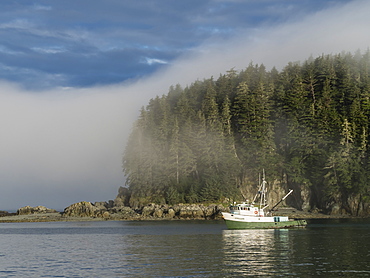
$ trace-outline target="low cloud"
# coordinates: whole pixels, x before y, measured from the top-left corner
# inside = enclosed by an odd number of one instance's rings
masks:
[[[34,199],[52,207],[59,207],[68,205],[68,201],[59,199],[61,193],[71,195],[70,203],[87,199],[93,201],[113,199],[119,186],[124,184],[121,166],[121,157],[125,142],[125,137],[137,113],[138,102],[134,96],[125,95],[124,90],[117,88],[99,88],[80,90],[58,90],[39,93],[23,92],[6,84],[1,84],[0,103],[0,120],[1,132],[0,157],[2,188],[9,187],[10,196],[2,195],[1,207],[13,208],[28,204],[36,205]],[[69,193],[78,191],[80,194]]]
[[[370,39],[367,35],[367,28],[370,22],[367,12],[370,8],[369,1],[354,1],[343,6],[336,6],[305,18],[272,27],[264,27],[257,30],[245,30],[226,42],[209,40],[191,53],[177,60],[151,76],[132,83],[81,89],[57,89],[40,92],[25,91],[14,84],[0,82],[0,176],[2,187],[0,198],[0,209],[16,209],[25,205],[44,205],[52,208],[61,209],[75,202],[82,201],[98,201],[114,199],[118,189],[124,182],[121,165],[122,154],[133,123],[141,106],[145,106],[150,98],[167,93],[169,86],[179,83],[184,87],[198,79],[216,77],[234,67],[238,70],[245,68],[250,62],[263,63],[269,68],[276,66],[280,69],[290,61],[304,60],[311,55],[315,56],[346,51],[367,50],[370,44]]]

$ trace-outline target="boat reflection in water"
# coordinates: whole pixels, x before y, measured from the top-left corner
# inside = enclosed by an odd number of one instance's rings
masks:
[[[279,273],[281,274],[285,272],[281,267],[285,265],[288,272],[289,270],[289,264],[288,260],[290,251],[289,244],[289,229],[278,229],[276,230],[266,229],[248,230],[224,230],[223,233],[224,264],[226,267],[225,272],[229,272],[230,276],[247,275],[255,276],[260,275],[270,275]],[[275,266],[280,266],[278,271]]]

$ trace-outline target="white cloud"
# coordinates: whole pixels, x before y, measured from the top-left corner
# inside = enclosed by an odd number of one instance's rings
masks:
[[[170,85],[176,84],[187,85],[198,79],[207,78],[213,75],[217,78],[219,74],[231,68],[242,69],[251,61],[281,68],[289,61],[303,60],[311,56],[347,51],[366,50],[370,44],[367,28],[370,24],[370,17],[366,14],[370,9],[370,1],[354,1],[349,4],[332,8],[294,22],[290,22],[279,26],[265,27],[258,30],[247,30],[231,40],[225,42],[215,41],[208,41],[192,53],[183,57],[152,76],[131,84],[81,89],[53,90],[40,93],[23,91],[15,86],[4,83],[0,84],[0,124],[1,128],[0,143],[0,175],[2,186],[2,193],[0,197],[0,209],[11,209],[26,205],[44,205],[55,208],[62,208],[80,200],[95,201],[113,199],[119,186],[124,183],[121,167],[121,159],[128,134],[141,106],[145,106],[152,96],[166,94]]]
[[[197,79],[207,78],[211,76],[217,77],[221,74],[232,68],[239,70],[243,69],[251,62],[265,65],[269,68],[276,67],[281,70],[289,61],[303,61],[311,56],[316,57],[323,54],[335,54],[344,51],[354,52],[358,50],[366,51],[370,45],[370,37],[367,30],[370,23],[368,12],[370,8],[370,2],[359,0],[348,4],[321,11],[309,16],[275,26],[250,29],[238,34],[234,39],[223,42],[209,40],[194,51],[192,58],[185,57],[173,63],[166,73],[167,77],[174,83],[178,82],[182,84],[191,82]]]
[[[64,47],[56,46],[54,47],[48,47],[44,48],[40,47],[33,47],[31,48],[32,50],[40,53],[49,54],[54,54],[66,52],[66,49]]]
[[[42,5],[34,4],[33,7],[34,10],[39,11],[51,11],[52,9],[52,7],[50,6]]]
[[[14,19],[6,23],[4,23],[0,24],[0,29],[24,29],[26,30],[30,28],[30,27],[34,25],[26,19],[21,18],[15,19]]]
[[[146,57],[145,59],[147,64],[151,65],[154,64],[166,64],[169,63],[163,60],[154,58],[150,58]]]

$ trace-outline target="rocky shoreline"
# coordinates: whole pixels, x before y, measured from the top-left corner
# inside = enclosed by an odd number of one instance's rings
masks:
[[[114,202],[100,202],[92,203],[83,201],[72,205],[66,208],[61,212],[41,206],[33,207],[28,206],[18,209],[17,213],[9,213],[4,211],[0,211],[0,223],[23,222],[44,222],[67,221],[91,221],[114,220],[118,221],[122,220],[222,220],[221,212],[228,211],[228,208],[221,204],[212,204],[208,205],[198,204],[180,204],[172,206],[166,205],[149,204],[139,209],[135,209],[125,206],[114,206]],[[349,218],[349,215],[328,215],[318,212],[306,212],[297,210],[293,208],[282,207],[274,213],[277,215],[289,216],[290,218],[301,219],[339,218]]]

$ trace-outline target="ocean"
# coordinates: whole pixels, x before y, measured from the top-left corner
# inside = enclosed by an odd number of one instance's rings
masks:
[[[370,277],[370,219],[327,219],[325,220],[309,220],[308,228],[271,230],[227,230],[223,221],[108,221],[74,222],[20,223],[0,223],[0,277]]]

